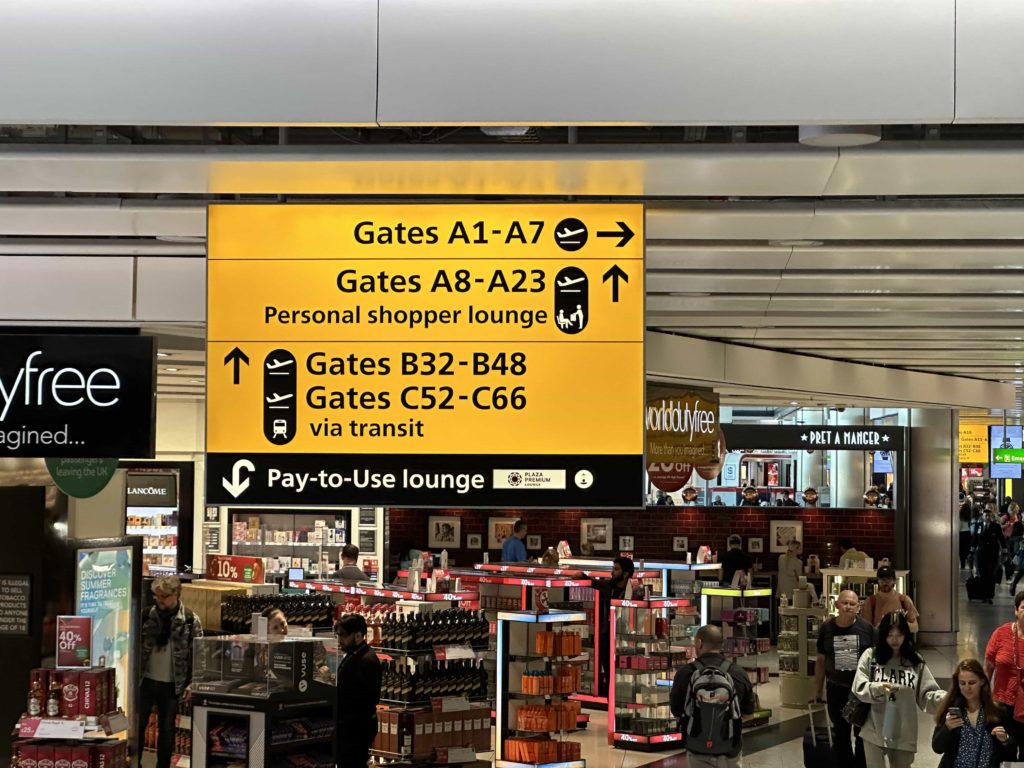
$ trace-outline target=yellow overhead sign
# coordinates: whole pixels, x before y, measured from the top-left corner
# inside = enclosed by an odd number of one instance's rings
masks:
[[[423,205],[213,205],[209,211],[207,397],[208,501],[224,503],[305,503],[345,499],[351,503],[622,506],[641,503],[644,435],[644,283],[642,206],[589,204]]]
[[[963,464],[978,463],[989,463],[989,424],[959,423],[959,463]]]

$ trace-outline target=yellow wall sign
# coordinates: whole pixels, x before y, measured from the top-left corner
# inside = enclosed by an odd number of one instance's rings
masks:
[[[959,463],[963,464],[976,463],[989,463],[989,424],[960,423],[959,428]]]
[[[207,396],[208,502],[240,504],[322,503],[517,506],[628,506],[642,504],[644,369],[643,206],[590,204],[416,205],[213,205],[209,210]]]

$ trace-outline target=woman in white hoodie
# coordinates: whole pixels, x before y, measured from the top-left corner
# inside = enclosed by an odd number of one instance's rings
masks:
[[[906,618],[901,611],[885,615],[879,627],[876,647],[864,652],[860,658],[852,690],[858,699],[871,705],[870,713],[860,735],[864,743],[867,768],[905,768],[913,764],[918,744],[918,709],[933,713],[945,695],[916,649]]]

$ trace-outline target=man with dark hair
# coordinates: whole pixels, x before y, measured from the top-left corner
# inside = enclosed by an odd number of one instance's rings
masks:
[[[369,581],[369,577],[356,565],[359,557],[359,550],[354,544],[346,544],[341,551],[342,568],[331,576],[332,578],[347,582]]]
[[[598,659],[598,696],[606,696],[608,691],[610,648],[609,640],[610,634],[610,611],[612,599],[625,599],[629,582],[635,572],[634,562],[629,557],[618,557],[613,560],[611,578],[593,578],[592,583],[598,597],[598,619],[596,623],[599,637],[599,643],[596,648]]]
[[[523,542],[527,534],[527,526],[525,521],[520,519],[516,521],[513,527],[512,535],[507,537],[502,544],[502,553],[501,562],[514,563],[525,562],[527,558],[526,548]]]
[[[338,768],[366,768],[369,758],[369,752],[378,730],[376,708],[380,698],[382,674],[379,659],[366,643],[367,625],[364,616],[357,614],[346,614],[339,619],[335,627],[340,649],[345,655],[338,668],[337,683],[335,743],[335,757]]]
[[[756,707],[756,699],[752,685],[743,667],[726,659],[723,653],[724,638],[721,629],[712,625],[704,625],[698,631],[693,642],[697,658],[677,671],[670,694],[670,705],[673,715],[680,719],[681,727],[686,739],[689,765],[706,766],[710,768],[739,768],[742,749],[742,714],[752,714]]]

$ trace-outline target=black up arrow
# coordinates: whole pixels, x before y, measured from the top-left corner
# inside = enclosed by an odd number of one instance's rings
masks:
[[[240,365],[243,363],[248,366],[249,364],[249,359],[241,349],[236,346],[224,359],[224,365],[234,362],[233,377],[233,385],[239,385],[240,381]]]
[[[610,278],[612,281],[612,302],[616,304],[619,300],[619,279],[627,283],[629,279],[627,274],[616,264],[604,273],[603,278],[603,282],[607,282]]]
[[[634,237],[634,233],[625,222],[621,221],[616,222],[620,229],[616,231],[599,231],[596,233],[598,237],[605,237],[620,238],[620,242],[616,243],[616,247],[624,247]]]

